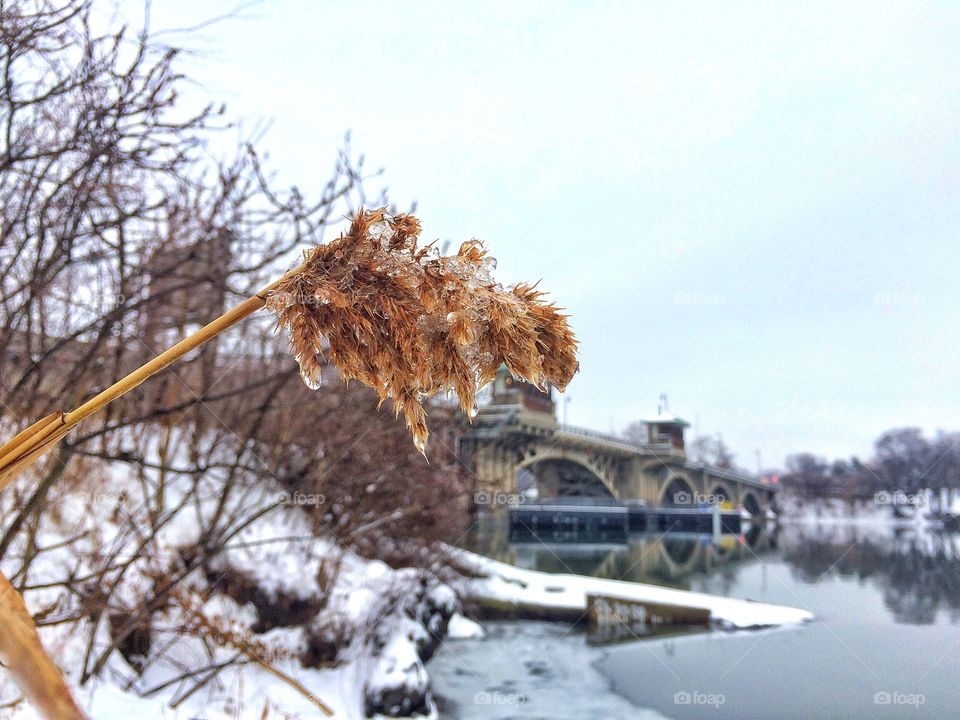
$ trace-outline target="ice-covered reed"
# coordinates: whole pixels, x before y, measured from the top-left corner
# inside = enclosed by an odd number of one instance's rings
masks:
[[[397,414],[402,412],[418,448],[423,451],[428,434],[423,398],[442,392],[456,392],[463,412],[474,415],[477,389],[492,380],[503,362],[513,375],[542,387],[548,382],[563,390],[577,370],[576,343],[566,318],[535,286],[520,284],[506,289],[492,279],[495,262],[478,240],[465,241],[455,255],[441,256],[433,243],[419,247],[420,222],[411,215],[376,210],[358,212],[348,231],[335,241],[307,251],[303,266],[280,281],[266,296],[266,304],[289,334],[291,346],[306,383],[312,387],[319,387],[321,370],[328,357],[346,380],[356,379],[376,390],[381,402],[390,399]]]

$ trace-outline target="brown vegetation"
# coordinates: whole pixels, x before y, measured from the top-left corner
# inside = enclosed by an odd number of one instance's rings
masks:
[[[357,379],[375,390],[381,400],[392,399],[396,413],[403,413],[419,450],[424,450],[428,433],[422,399],[444,391],[455,392],[465,413],[475,413],[476,390],[494,379],[497,369],[505,363],[514,375],[543,388],[548,381],[562,391],[577,371],[576,342],[564,315],[543,300],[543,293],[523,284],[506,290],[492,280],[491,261],[479,240],[465,242],[455,256],[440,256],[432,245],[417,248],[420,224],[411,214],[390,215],[384,209],[356,214],[349,230],[337,240],[307,251],[302,269],[285,277],[267,296],[267,304],[288,331],[293,350],[307,385],[317,386],[326,356],[338,367],[344,380]]]

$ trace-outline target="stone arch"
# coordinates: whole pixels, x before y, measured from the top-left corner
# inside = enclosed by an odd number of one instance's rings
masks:
[[[603,497],[616,500],[619,496],[617,489],[609,480],[604,472],[586,457],[556,452],[549,452],[526,457],[516,468],[517,478],[523,473],[530,473],[534,478],[541,497],[566,496]]]
[[[697,491],[695,484],[690,478],[685,475],[678,473],[674,473],[667,476],[663,483],[658,499],[658,505],[689,505],[694,503],[696,499]]]
[[[713,480],[707,479],[707,495],[716,498],[716,503],[728,502],[732,505],[735,505],[736,496],[726,482],[718,480]]]
[[[743,495],[741,499],[741,503],[746,511],[750,513],[752,517],[756,520],[762,519],[763,505],[762,507],[761,501],[754,492],[748,490]]]

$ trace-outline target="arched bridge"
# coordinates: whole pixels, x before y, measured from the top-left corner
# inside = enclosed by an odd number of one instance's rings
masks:
[[[481,409],[468,432],[460,438],[460,456],[475,477],[477,506],[497,509],[522,496],[604,498],[620,501],[642,501],[653,507],[729,503],[734,507],[741,506],[753,515],[760,515],[771,506],[777,487],[761,479],[687,460],[683,442],[684,421],[664,412],[648,421],[649,442],[636,443],[614,436],[556,423],[550,396],[500,376],[494,388],[493,403]]]

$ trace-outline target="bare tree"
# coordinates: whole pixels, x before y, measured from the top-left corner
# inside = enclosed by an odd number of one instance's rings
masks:
[[[735,457],[720,436],[698,436],[691,441],[688,453],[692,459],[718,467],[731,469],[735,467]]]

